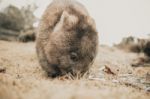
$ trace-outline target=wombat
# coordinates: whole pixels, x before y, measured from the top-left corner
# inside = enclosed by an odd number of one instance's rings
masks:
[[[98,35],[95,24],[94,20],[90,17],[87,11],[83,5],[74,0],[53,0],[53,1],[47,8],[43,15],[38,28],[38,34],[36,40],[36,46],[37,54],[39,61],[39,62],[43,69],[47,72],[50,77],[55,77],[64,75],[68,73],[70,73],[74,75],[79,74],[83,74],[87,71],[89,70],[97,53],[98,41]]]

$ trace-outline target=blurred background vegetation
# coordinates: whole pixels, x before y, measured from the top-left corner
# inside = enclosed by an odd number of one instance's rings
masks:
[[[33,24],[36,20],[36,18],[33,13],[37,7],[33,4],[34,5],[28,5],[24,7],[23,7],[20,9],[13,5],[10,5],[0,11],[0,39],[4,40],[13,41],[18,41],[16,40],[23,41],[34,40],[35,38],[35,27],[34,29]],[[0,0],[0,4],[2,1],[4,0]]]

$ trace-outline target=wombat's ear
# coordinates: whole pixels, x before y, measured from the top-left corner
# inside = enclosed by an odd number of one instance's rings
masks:
[[[77,25],[78,20],[79,19],[75,16],[71,14],[66,11],[65,10],[62,14],[60,21],[62,22],[64,26],[69,27],[71,27],[75,25],[76,23]]]

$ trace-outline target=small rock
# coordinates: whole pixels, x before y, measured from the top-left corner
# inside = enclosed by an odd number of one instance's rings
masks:
[[[5,73],[6,72],[6,68],[2,67],[0,67],[0,73]]]

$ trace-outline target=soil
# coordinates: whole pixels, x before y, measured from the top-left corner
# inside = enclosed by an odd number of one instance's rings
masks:
[[[134,67],[131,66],[132,61],[136,59],[139,55],[134,53],[126,52],[113,47],[103,46],[99,46],[99,52],[92,67],[91,68],[90,72],[83,77],[72,77],[68,75],[62,77],[54,78],[56,79],[49,78],[41,68],[38,62],[35,49],[35,43],[33,42],[26,43],[12,42],[0,41],[0,99],[150,99],[150,65],[146,66]]]

